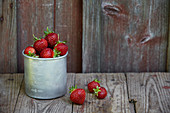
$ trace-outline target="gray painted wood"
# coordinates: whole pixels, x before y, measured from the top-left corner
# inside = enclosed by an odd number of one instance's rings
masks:
[[[83,48],[82,57],[83,57],[82,60],[83,72],[99,72],[101,71],[100,66],[101,66],[100,62],[101,50],[101,41],[102,43],[101,36],[102,38],[101,33],[102,32],[101,25],[101,0],[83,0],[83,41],[82,50]]]
[[[104,0],[106,1],[98,0],[83,0],[83,62],[83,72],[135,72],[156,71],[165,71],[166,67],[166,58],[168,30],[168,24],[169,0],[145,0],[141,1],[137,0]]]

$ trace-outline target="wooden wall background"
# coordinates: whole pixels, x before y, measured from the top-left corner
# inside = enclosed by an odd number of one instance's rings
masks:
[[[0,0],[0,51],[1,55],[0,62],[0,73],[11,73],[22,72],[24,71],[23,64],[22,50],[27,46],[32,44],[33,42],[32,34],[36,34],[36,36],[42,36],[43,32],[47,26],[51,28],[60,34],[62,40],[66,40],[69,47],[68,64],[67,62],[68,72],[137,72],[170,71],[170,32],[169,34],[170,26],[170,0],[102,0],[26,0]]]

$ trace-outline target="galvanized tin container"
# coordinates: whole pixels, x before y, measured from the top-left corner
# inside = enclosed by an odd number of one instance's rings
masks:
[[[62,96],[66,94],[67,88],[67,60],[66,60],[68,52],[66,55],[55,58],[36,58],[30,57],[24,54],[24,49],[22,53],[24,57],[24,72],[25,90],[26,94],[31,97],[39,99],[50,99]]]

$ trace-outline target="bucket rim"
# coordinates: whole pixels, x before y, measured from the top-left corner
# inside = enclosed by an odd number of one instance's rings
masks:
[[[27,58],[38,60],[54,60],[61,59],[67,56],[68,54],[68,50],[67,53],[65,55],[54,58],[37,58],[31,57],[25,54],[24,55],[25,48],[22,52],[22,55]]]

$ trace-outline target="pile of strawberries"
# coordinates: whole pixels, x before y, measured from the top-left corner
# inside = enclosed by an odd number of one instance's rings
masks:
[[[65,43],[65,41],[60,41],[59,34],[54,33],[54,31],[51,31],[47,26],[47,31],[44,31],[44,35],[43,37],[45,38],[38,38],[33,35],[35,41],[33,45],[34,46],[29,46],[25,49],[24,54],[25,54],[32,57],[39,58],[54,58],[60,56],[62,56],[66,54],[68,50],[68,46]]]
[[[107,95],[107,91],[104,87],[100,87],[100,81],[99,81],[96,79],[94,80],[89,83],[88,84],[88,89],[90,93],[94,93],[98,99],[104,99]],[[75,103],[78,104],[83,104],[85,100],[86,94],[84,89],[77,88],[77,86],[76,84],[74,88],[73,85],[70,89],[70,100]]]

